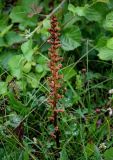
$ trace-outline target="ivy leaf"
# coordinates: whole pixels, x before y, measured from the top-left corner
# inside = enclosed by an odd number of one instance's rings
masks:
[[[113,50],[106,47],[101,48],[99,50],[99,54],[98,55],[101,60],[113,60]]]
[[[32,40],[28,40],[28,41],[24,43],[21,45],[21,49],[27,61],[31,61],[32,59],[33,52],[32,45]]]
[[[20,79],[22,76],[22,64],[23,56],[21,55],[16,55],[12,56],[12,57],[9,61],[8,63],[9,69],[12,75],[13,76],[18,78],[16,79]]]
[[[64,34],[61,36],[61,40],[62,48],[66,51],[68,51],[73,50],[79,46],[80,46],[81,37],[81,33],[79,27],[75,26],[71,26],[73,27],[67,28],[64,30]]]

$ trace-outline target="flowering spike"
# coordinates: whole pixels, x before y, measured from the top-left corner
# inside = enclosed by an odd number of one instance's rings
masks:
[[[61,60],[62,62],[63,58],[59,56],[58,52],[58,48],[61,46],[59,37],[60,33],[59,34],[60,28],[58,26],[58,22],[56,17],[54,16],[52,16],[51,19],[51,27],[48,31],[50,32],[50,37],[49,37],[47,42],[50,43],[51,47],[48,50],[48,55],[50,59],[49,63],[48,65],[50,69],[51,75],[48,79],[50,88],[50,93],[48,102],[51,107],[52,111],[53,112],[51,118],[50,116],[50,121],[53,123],[54,127],[54,132],[50,135],[55,139],[57,148],[61,147],[60,146],[59,138],[60,134],[59,128],[57,124],[58,122],[58,113],[64,111],[61,109],[57,109],[57,104],[59,99],[63,97],[59,92],[60,87],[61,89],[61,85],[60,81],[63,77],[63,76],[59,74],[59,71],[62,67]]]

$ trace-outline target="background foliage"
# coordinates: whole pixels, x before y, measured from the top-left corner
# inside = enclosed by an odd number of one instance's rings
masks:
[[[64,85],[67,89],[62,100],[60,101],[60,105],[64,108],[65,112],[60,114],[59,123],[61,134],[61,143],[60,160],[112,160],[113,154],[113,141],[112,108],[112,94],[113,80],[113,70],[112,66],[113,54],[113,0],[64,0],[63,5],[61,0],[9,0],[0,0],[0,111],[0,154],[1,160],[28,160],[32,159],[37,160],[54,160],[54,143],[51,139],[50,134],[53,129],[48,119],[51,110],[47,104],[47,97],[49,90],[47,79],[49,74],[49,70],[47,65],[48,61],[48,50],[49,46],[46,42],[49,35],[48,30],[50,27],[50,21],[48,16],[54,11],[59,21],[61,29],[61,44],[62,44],[60,52],[64,59],[63,64],[63,68],[61,71],[64,75]]]

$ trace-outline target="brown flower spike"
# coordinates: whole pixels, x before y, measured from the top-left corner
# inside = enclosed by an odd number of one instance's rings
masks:
[[[51,107],[52,111],[52,116],[50,117],[50,121],[53,123],[54,127],[54,132],[50,134],[52,138],[55,139],[57,148],[61,147],[60,146],[59,137],[60,133],[58,125],[58,113],[63,111],[64,110],[60,109],[57,108],[58,100],[63,97],[62,96],[59,92],[60,88],[61,88],[61,84],[60,82],[63,77],[60,73],[59,75],[59,71],[62,67],[62,64],[60,62],[62,61],[62,57],[59,56],[58,52],[58,48],[61,46],[59,38],[60,34],[60,32],[59,34],[60,28],[58,26],[58,22],[56,17],[54,16],[52,16],[51,19],[51,28],[49,30],[50,34],[51,34],[47,42],[51,44],[51,47],[49,49],[49,57],[50,59],[49,66],[51,74],[51,76],[47,79],[49,80],[50,92],[49,98],[48,102]]]

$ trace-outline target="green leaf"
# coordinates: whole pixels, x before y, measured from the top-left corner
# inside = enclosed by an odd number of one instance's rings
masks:
[[[65,24],[64,29],[67,28],[71,27],[73,24],[81,19],[78,15],[74,15],[73,17],[73,13],[69,12],[65,14],[64,17],[64,22],[63,23]]]
[[[108,3],[109,3],[109,0],[97,0],[97,2]]]
[[[20,3],[20,6],[16,6],[12,8],[14,9],[12,9],[10,15],[9,16],[11,19],[13,24],[14,23],[20,23],[19,28],[23,30],[24,28],[25,30],[25,27],[29,26],[33,27],[31,26],[36,26],[37,22],[37,16],[30,17],[27,15],[31,12],[30,5],[29,6],[27,5],[21,5]]]
[[[106,47],[101,48],[99,50],[99,54],[98,55],[101,60],[113,60],[113,50]]]
[[[0,47],[2,47],[7,46],[7,45],[3,37],[0,37]]]
[[[15,77],[17,77],[17,79],[20,79],[22,76],[22,64],[23,56],[21,55],[14,55],[9,61],[8,63],[9,69],[10,70],[12,75]]]
[[[88,5],[86,5],[83,7],[75,7],[71,4],[69,4],[68,9],[69,10],[74,14],[76,14],[81,17],[82,16],[89,20],[90,21],[98,21],[98,23],[101,19],[102,18],[100,13],[93,8]]]
[[[31,68],[31,62],[27,62],[23,67],[23,72],[28,73],[30,72]]]
[[[0,94],[6,94],[7,92],[7,83],[5,82],[0,82]]]
[[[74,5],[70,4],[68,6],[68,10],[72,12],[74,15],[76,13],[75,9],[76,9]]]
[[[69,158],[65,147],[64,146],[60,153],[60,160],[68,160]]]
[[[32,45],[32,40],[31,39],[21,45],[21,49],[27,61],[31,61],[32,59],[33,52]]]
[[[42,65],[41,64],[37,64],[35,70],[37,71],[35,72],[42,73],[43,71],[44,70]]]
[[[87,5],[85,9],[85,18],[89,20],[90,21],[95,21],[100,22],[102,18],[100,13],[94,9],[90,7]]]
[[[30,72],[27,78],[27,82],[31,85],[32,88],[37,88],[39,84],[39,80],[38,82],[37,78],[35,74],[31,72],[31,74]]]
[[[43,65],[46,64],[48,59],[47,58],[47,57],[41,54],[42,55],[38,55],[37,62],[38,63]]]
[[[64,34],[61,36],[61,40],[62,48],[66,51],[68,51],[73,50],[79,46],[80,46],[81,37],[81,33],[79,27],[75,26],[71,26],[73,27],[67,28],[64,30]]]
[[[107,46],[109,49],[113,49],[113,38],[111,38],[107,40]]]
[[[74,67],[67,66],[69,67],[64,67],[66,68],[62,69],[62,72],[64,76],[64,80],[67,80],[65,81],[69,80],[76,75],[76,71],[72,68]]]
[[[10,100],[9,102],[12,108],[19,113],[19,114],[24,116],[24,115],[28,114],[28,113],[30,110],[30,108],[28,108],[19,101],[16,99],[15,98],[13,94],[9,93],[8,95]]]
[[[3,52],[0,54],[0,65],[6,69],[8,70],[8,63],[11,58],[15,55],[15,52],[7,51]]]
[[[113,147],[112,147],[108,149],[104,152],[104,159],[107,160],[113,160]]]
[[[85,16],[85,9],[87,8],[83,7],[76,7],[75,9],[75,13],[79,16]]]
[[[26,90],[27,82],[27,81],[22,79],[22,81],[21,79],[15,83],[18,85],[19,90],[25,91]]]
[[[9,31],[5,37],[8,45],[11,46],[13,44],[21,42],[23,39],[23,37],[16,33],[17,32],[11,31],[10,32]]]
[[[45,29],[49,29],[51,27],[50,20],[46,19],[43,21],[43,28]]]
[[[21,6],[15,6],[17,7],[13,7],[13,10],[12,8],[11,12],[9,16],[12,20],[13,23],[18,23],[23,22],[26,18],[26,12],[28,12],[26,8],[27,7]]]
[[[7,34],[8,31],[12,28],[13,24],[10,25],[4,28],[4,30],[0,33],[0,37],[2,37],[6,34]]]
[[[103,26],[106,30],[110,30],[111,32],[113,29],[113,11],[112,11],[106,15],[106,18],[103,24]]]

